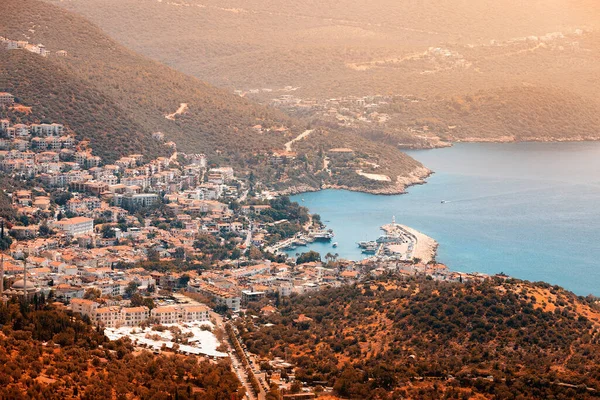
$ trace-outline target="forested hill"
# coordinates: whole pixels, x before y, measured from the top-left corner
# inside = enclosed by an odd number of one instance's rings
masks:
[[[11,114],[13,118],[28,122],[42,120],[63,123],[91,141],[98,154],[108,161],[131,151],[152,155],[165,151],[161,144],[152,140],[152,133],[159,131],[177,144],[177,149],[186,152],[205,152],[211,162],[232,165],[240,177],[251,172],[265,183],[280,183],[278,189],[296,188],[300,185],[318,188],[328,185],[386,193],[399,193],[410,183],[420,182],[429,172],[422,165],[390,145],[383,145],[349,132],[317,130],[295,148],[299,153],[295,163],[279,167],[269,164],[268,157],[273,150],[283,150],[285,144],[307,129],[306,123],[295,120],[276,110],[253,103],[138,55],[118,44],[82,17],[50,4],[36,0],[5,0],[0,3],[1,26],[0,35],[11,39],[43,44],[50,53],[46,58],[20,50],[9,50],[1,65],[6,72],[0,84],[0,90],[14,91],[21,102],[33,107],[31,116]],[[349,147],[355,155],[331,164],[332,172],[326,172],[324,167],[327,150],[338,147]],[[376,172],[390,177],[385,181],[372,180],[356,173],[376,165],[380,168]],[[66,56],[56,53],[65,50]]]
[[[205,400],[242,399],[243,389],[226,360],[216,363],[206,360],[199,361],[196,357],[171,354],[154,355],[148,351],[135,351],[130,340],[110,341],[93,326],[68,312],[56,308],[43,299],[36,297],[31,305],[25,305],[14,302],[0,305],[0,399],[41,399],[48,400],[71,399],[186,399]]]
[[[164,131],[168,140],[174,140],[182,150],[209,153],[219,149],[225,152],[242,152],[278,148],[288,140],[280,133],[258,133],[251,128],[259,123],[266,129],[284,126],[294,129],[293,122],[280,113],[252,103],[136,54],[118,44],[82,17],[38,0],[3,0],[0,4],[0,13],[2,20],[0,35],[12,39],[44,44],[50,52],[48,59],[60,66],[61,84],[70,85],[66,80],[80,81],[104,96],[108,103],[112,102],[122,111],[113,117],[126,115],[132,125],[136,124],[148,134],[155,131]],[[181,103],[187,103],[188,109],[184,114],[176,116],[171,120],[164,117],[178,110]],[[59,57],[54,53],[60,50],[67,51],[67,57]],[[11,81],[20,78],[16,75],[8,77]],[[40,66],[45,66],[45,62],[40,60]]]
[[[250,351],[266,357],[285,357],[297,366],[296,379],[312,384],[324,382],[343,398],[368,399],[393,399],[400,398],[423,399],[480,399],[484,398],[505,399],[579,399],[594,398],[600,395],[600,310],[597,299],[578,297],[558,287],[498,278],[482,282],[461,284],[435,281],[422,278],[390,278],[367,283],[332,289],[283,301],[274,315],[261,317],[260,306],[251,311],[256,317],[238,321],[241,334]]]
[[[70,130],[75,132],[79,140],[89,139],[95,155],[101,156],[105,162],[113,161],[120,156],[142,152],[150,157],[167,154],[167,149],[152,138],[151,133],[133,119],[110,98],[52,60],[26,51],[14,51],[0,50],[0,91],[7,91],[16,96],[18,102],[31,108],[31,112],[21,112],[4,108],[0,113],[0,118],[8,117],[15,123],[62,123]]]

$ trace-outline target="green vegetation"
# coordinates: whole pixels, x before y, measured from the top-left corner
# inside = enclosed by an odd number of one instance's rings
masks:
[[[417,398],[471,398],[478,395],[487,398],[549,398],[562,399],[595,397],[600,389],[600,310],[594,299],[579,298],[557,287],[499,279],[467,284],[439,282],[423,278],[383,279],[383,280],[323,291],[282,301],[277,314],[239,321],[238,327],[247,349],[264,357],[284,357],[286,353],[297,366],[296,379],[309,383],[325,381],[342,397],[368,399]],[[310,322],[294,322],[301,313],[311,318]]]
[[[300,265],[300,264],[312,262],[319,262],[321,261],[321,257],[320,253],[311,250],[311,251],[306,252],[299,255],[296,261],[296,264]]]

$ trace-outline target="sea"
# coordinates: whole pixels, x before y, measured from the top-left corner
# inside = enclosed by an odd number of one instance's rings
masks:
[[[406,152],[434,172],[423,185],[412,186],[402,195],[382,196],[342,190],[329,190],[295,195],[291,199],[309,208],[311,212],[319,214],[327,227],[334,230],[335,236],[331,243],[315,243],[287,252],[292,257],[309,250],[318,251],[323,256],[328,253],[337,254],[339,258],[359,260],[365,257],[357,246],[357,242],[376,239],[381,233],[380,226],[394,220],[429,235],[439,243],[437,259],[452,270],[464,272],[501,273],[529,281],[542,281],[561,286],[579,295],[600,295],[600,142],[578,142],[574,143],[466,143],[447,148]]]

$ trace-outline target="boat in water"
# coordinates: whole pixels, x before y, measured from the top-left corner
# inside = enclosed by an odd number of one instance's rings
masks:
[[[362,249],[362,253],[365,254],[376,254],[378,249],[377,243],[373,245],[369,245],[363,248]]]
[[[361,242],[357,242],[358,247],[362,249],[372,246],[376,246],[378,244],[374,241],[359,241]]]
[[[311,234],[311,237],[316,241],[330,241],[334,236],[334,232],[330,229],[328,230],[324,230],[316,231]]]
[[[337,246],[338,248],[338,242],[334,242],[332,245],[332,247],[336,248]]]

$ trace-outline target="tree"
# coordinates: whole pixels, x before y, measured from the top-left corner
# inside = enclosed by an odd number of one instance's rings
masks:
[[[290,392],[293,394],[299,393],[301,391],[302,387],[301,383],[298,381],[294,381],[290,387]]]
[[[304,253],[303,253],[297,258],[296,263],[298,265],[305,263],[312,262],[320,262],[321,258],[320,253],[311,250],[311,251]]]
[[[102,227],[101,234],[102,232],[102,237],[106,239],[109,238],[115,238],[116,236],[115,230],[114,229],[111,225],[105,224]]]
[[[253,260],[259,260],[263,258],[263,254],[260,249],[254,246],[251,246],[249,252],[249,258]]]
[[[89,288],[85,290],[83,298],[85,299],[94,300],[95,300],[101,297],[102,296],[102,292],[97,288]]]
[[[174,254],[174,258],[179,259],[181,259],[180,260],[185,258],[185,251],[183,247],[177,247],[175,250]]]
[[[149,248],[148,250],[147,248],[147,257],[148,261],[155,262],[161,261],[160,260],[160,254],[157,250],[153,248]]]
[[[55,232],[51,229],[49,227],[46,223],[44,223],[39,226],[39,235],[43,237],[47,237],[53,235],[54,233]]]
[[[137,282],[131,281],[127,286],[125,290],[125,293],[127,297],[131,298],[133,294],[137,292],[139,284]]]
[[[190,276],[187,274],[183,274],[178,280],[178,286],[181,287],[187,287],[188,283],[190,280]]]
[[[12,243],[12,238],[5,234],[4,221],[1,221],[0,230],[0,250],[4,251],[5,250],[9,249]]]

